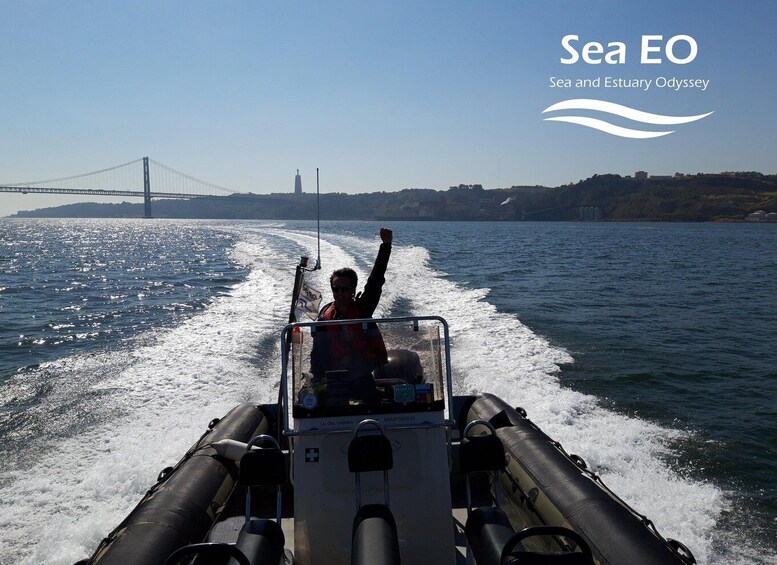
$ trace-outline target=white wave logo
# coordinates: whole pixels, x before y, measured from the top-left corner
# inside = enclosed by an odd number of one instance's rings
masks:
[[[544,110],[542,114],[562,110],[591,110],[611,114],[644,124],[653,125],[675,125],[693,122],[711,115],[713,112],[692,116],[671,116],[651,113],[638,110],[615,103],[593,99],[572,99],[555,103]],[[644,139],[661,137],[672,133],[676,130],[662,131],[655,131],[634,129],[618,126],[604,120],[590,117],[564,115],[545,118],[544,121],[553,121],[566,122],[593,128],[615,136],[637,139]]]

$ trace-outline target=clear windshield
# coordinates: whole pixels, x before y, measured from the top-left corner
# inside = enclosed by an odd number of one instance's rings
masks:
[[[442,318],[378,319],[294,324],[284,329],[284,343],[291,345],[283,380],[287,395],[287,406],[291,405],[294,419],[357,414],[438,411],[443,410],[450,386],[447,344],[444,338],[448,331]]]

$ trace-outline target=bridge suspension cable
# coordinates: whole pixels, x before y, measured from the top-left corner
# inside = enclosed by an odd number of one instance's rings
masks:
[[[86,173],[42,180],[8,183],[0,183],[0,192],[27,192],[72,194],[87,194],[117,196],[144,196],[144,168],[141,163],[147,158],[141,158],[126,163]],[[221,196],[235,194],[233,190],[194,177],[152,159],[147,160],[154,166],[150,172],[150,196],[158,198],[192,198],[210,196]]]
[[[232,190],[202,180],[174,169],[147,157],[143,157],[126,163],[82,174],[45,180],[14,183],[0,183],[0,192],[63,194],[77,194],[99,196],[126,197],[143,197],[145,217],[151,217],[151,199],[184,199],[221,196],[235,194]],[[154,169],[150,171],[149,163],[154,164]]]
[[[168,189],[173,188],[169,185],[172,183],[176,188],[185,192],[192,192],[192,185],[185,182],[188,181],[195,183],[199,190],[211,190],[210,195],[216,195],[217,192],[221,194],[233,194],[235,191],[197,178],[172,168],[150,158],[149,162],[172,175],[171,177],[163,177],[160,183]],[[159,183],[159,178],[155,179],[158,175],[152,173],[152,183],[155,185]],[[160,171],[154,171],[154,173],[158,173]]]
[[[109,172],[138,163],[143,161],[143,157],[129,162],[95,171],[71,176],[35,181],[5,183],[1,183],[4,185],[11,186],[29,186],[50,184],[85,178]]]

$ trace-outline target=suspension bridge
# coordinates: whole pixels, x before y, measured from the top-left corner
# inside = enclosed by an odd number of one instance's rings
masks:
[[[92,172],[67,177],[37,181],[8,183],[0,184],[0,192],[10,192],[26,194],[37,193],[127,197],[142,197],[144,201],[144,217],[151,218],[151,198],[164,199],[188,199],[230,195],[236,192],[201,180],[145,157],[130,162]],[[152,178],[156,189],[152,191]]]

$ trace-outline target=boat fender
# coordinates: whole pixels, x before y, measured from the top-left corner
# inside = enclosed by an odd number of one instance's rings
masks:
[[[219,423],[220,419],[221,418],[214,418],[214,419],[210,421],[208,425],[208,429],[211,430]]]
[[[524,418],[528,417],[527,416],[527,414],[526,410],[521,407],[515,407],[514,410]]]
[[[248,443],[230,439],[224,439],[211,443],[210,446],[215,450],[217,455],[224,459],[230,460],[234,462],[239,462],[247,450],[248,448]],[[261,449],[259,446],[254,445],[251,447],[252,451],[257,451]]]
[[[216,452],[220,456],[231,461],[238,462],[245,453],[247,449],[248,444],[240,441],[229,439],[222,439],[210,444],[210,445]],[[258,449],[256,446],[251,449]]]
[[[167,479],[171,474],[174,470],[174,467],[170,466],[168,466],[161,470],[157,478],[157,483],[160,483]]]

